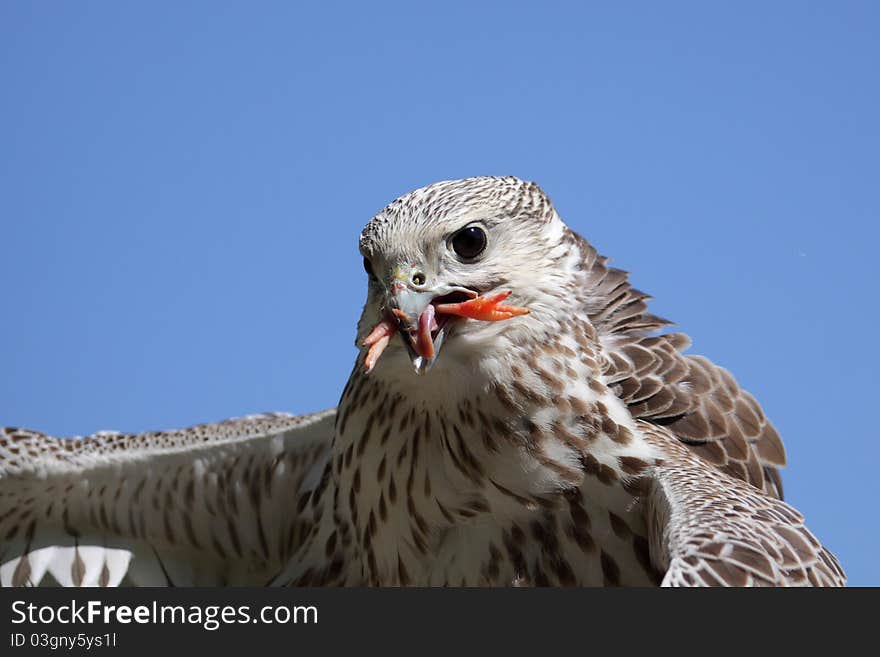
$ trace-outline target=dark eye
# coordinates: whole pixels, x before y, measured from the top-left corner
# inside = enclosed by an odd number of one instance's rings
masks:
[[[363,259],[363,266],[370,279],[374,279],[376,278],[374,273],[372,267],[370,260],[365,256]]]
[[[458,232],[452,237],[451,242],[452,247],[456,254],[464,259],[473,259],[483,252],[487,244],[487,237],[485,231],[481,228],[477,226],[468,226]]]

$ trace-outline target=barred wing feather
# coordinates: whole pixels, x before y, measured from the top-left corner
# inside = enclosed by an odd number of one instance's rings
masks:
[[[26,429],[0,429],[0,585],[9,586],[58,584],[66,586],[162,585],[260,585],[266,583],[295,552],[310,526],[296,512],[298,500],[314,486],[327,459],[336,410],[308,415],[269,414],[255,415],[175,431],[135,434],[103,432],[84,438],[59,439]]]

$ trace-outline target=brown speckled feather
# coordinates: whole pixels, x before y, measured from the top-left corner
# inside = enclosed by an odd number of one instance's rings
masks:
[[[704,357],[681,353],[690,346],[690,339],[682,333],[646,335],[670,323],[647,312],[647,300],[651,297],[631,287],[626,272],[607,267],[606,262],[584,239],[574,236],[585,255],[585,267],[589,272],[589,297],[596,302],[587,310],[606,350],[602,371],[612,389],[627,405],[633,416],[665,427],[694,452],[729,475],[748,482],[778,498],[782,499],[782,485],[777,468],[786,464],[785,451],[780,437],[752,395],[739,387],[731,373]]]
[[[681,444],[668,428],[641,421],[639,425],[648,440],[663,451],[667,457],[654,469],[647,513],[652,559],[657,567],[664,572],[663,586],[843,586],[847,580],[833,553],[823,547],[804,525],[802,515],[784,502],[762,494],[757,490],[709,466]]]

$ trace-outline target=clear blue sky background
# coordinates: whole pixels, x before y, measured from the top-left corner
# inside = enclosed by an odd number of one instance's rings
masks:
[[[756,395],[785,438],[791,465],[784,475],[788,499],[807,515],[810,526],[839,555],[854,584],[880,584],[877,474],[878,450],[877,247],[880,212],[880,9],[873,2],[605,3],[392,3],[54,3],[7,0],[0,7],[0,422],[64,435],[168,428],[265,410],[312,411],[335,405],[355,355],[353,338],[366,286],[355,241],[362,226],[390,199],[431,181],[485,174],[511,174],[537,181],[552,197],[563,217],[656,298],[654,309],[694,337],[694,349],[728,368]]]

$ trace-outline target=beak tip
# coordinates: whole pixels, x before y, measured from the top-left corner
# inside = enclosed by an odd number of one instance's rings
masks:
[[[422,356],[419,356],[413,360],[414,370],[417,375],[422,376],[426,375],[433,365],[435,361],[433,357],[429,359]]]

